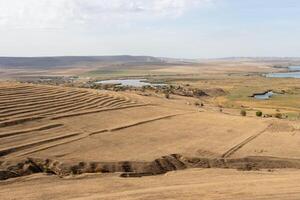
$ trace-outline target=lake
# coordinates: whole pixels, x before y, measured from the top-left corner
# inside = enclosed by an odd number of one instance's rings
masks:
[[[252,96],[255,98],[261,100],[266,100],[271,98],[274,94],[274,92],[273,91],[269,91],[263,94],[256,94]]]
[[[95,83],[106,84],[115,84],[123,86],[137,87],[150,86],[158,87],[159,86],[164,86],[167,84],[158,84],[146,82],[148,80],[144,79],[122,79],[118,80],[109,80],[99,81]]]
[[[266,77],[271,78],[300,78],[300,66],[290,66],[289,68],[288,66],[289,72],[273,73],[266,74]]]
[[[300,71],[300,66],[290,66],[287,68],[291,71]]]

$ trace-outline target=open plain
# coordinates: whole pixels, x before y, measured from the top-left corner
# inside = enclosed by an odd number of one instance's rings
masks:
[[[300,129],[298,116],[299,110],[299,79],[268,79],[261,74],[281,71],[285,68],[273,68],[275,64],[287,65],[281,61],[272,62],[252,61],[204,61],[200,63],[151,63],[142,68],[140,62],[127,69],[128,63],[121,65],[123,70],[129,74],[116,74],[119,64],[112,64],[87,72],[67,70],[79,79],[66,82],[36,82],[37,78],[27,77],[24,82],[24,75],[14,80],[0,82],[0,199],[150,199],[299,199],[300,193],[299,181],[300,177]],[[144,78],[153,82],[162,82],[169,85],[167,89],[139,88],[126,88],[100,89],[85,86],[93,81],[108,79],[106,78]],[[270,90],[282,93],[269,100],[256,100],[250,95]],[[57,77],[65,68],[58,68],[55,72]],[[256,111],[262,111],[265,116],[255,116]],[[241,116],[240,110],[246,110],[246,116]],[[198,91],[197,95],[190,95],[190,91]],[[271,115],[281,113],[280,118]],[[166,97],[166,89],[170,91]]]

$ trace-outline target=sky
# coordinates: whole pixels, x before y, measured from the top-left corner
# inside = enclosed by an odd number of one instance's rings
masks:
[[[0,0],[0,56],[72,56],[107,55],[146,55],[162,57],[187,58],[196,58],[245,57],[300,57],[300,0],[294,0]]]

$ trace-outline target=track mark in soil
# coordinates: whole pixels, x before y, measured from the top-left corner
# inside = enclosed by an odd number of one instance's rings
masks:
[[[63,124],[49,124],[47,125],[41,126],[33,128],[20,130],[8,132],[0,133],[0,138],[2,138],[18,135],[27,133],[37,131],[42,131],[51,129],[63,126]]]
[[[272,125],[273,124],[269,124],[266,128],[258,133],[251,136],[246,139],[240,143],[234,146],[227,151],[224,154],[223,153],[221,157],[223,158],[227,158],[234,154],[236,152],[244,146],[255,139],[262,134],[268,130]]]

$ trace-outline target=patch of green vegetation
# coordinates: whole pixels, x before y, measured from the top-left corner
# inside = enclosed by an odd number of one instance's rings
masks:
[[[263,113],[261,111],[257,111],[256,114],[257,117],[261,117]]]

